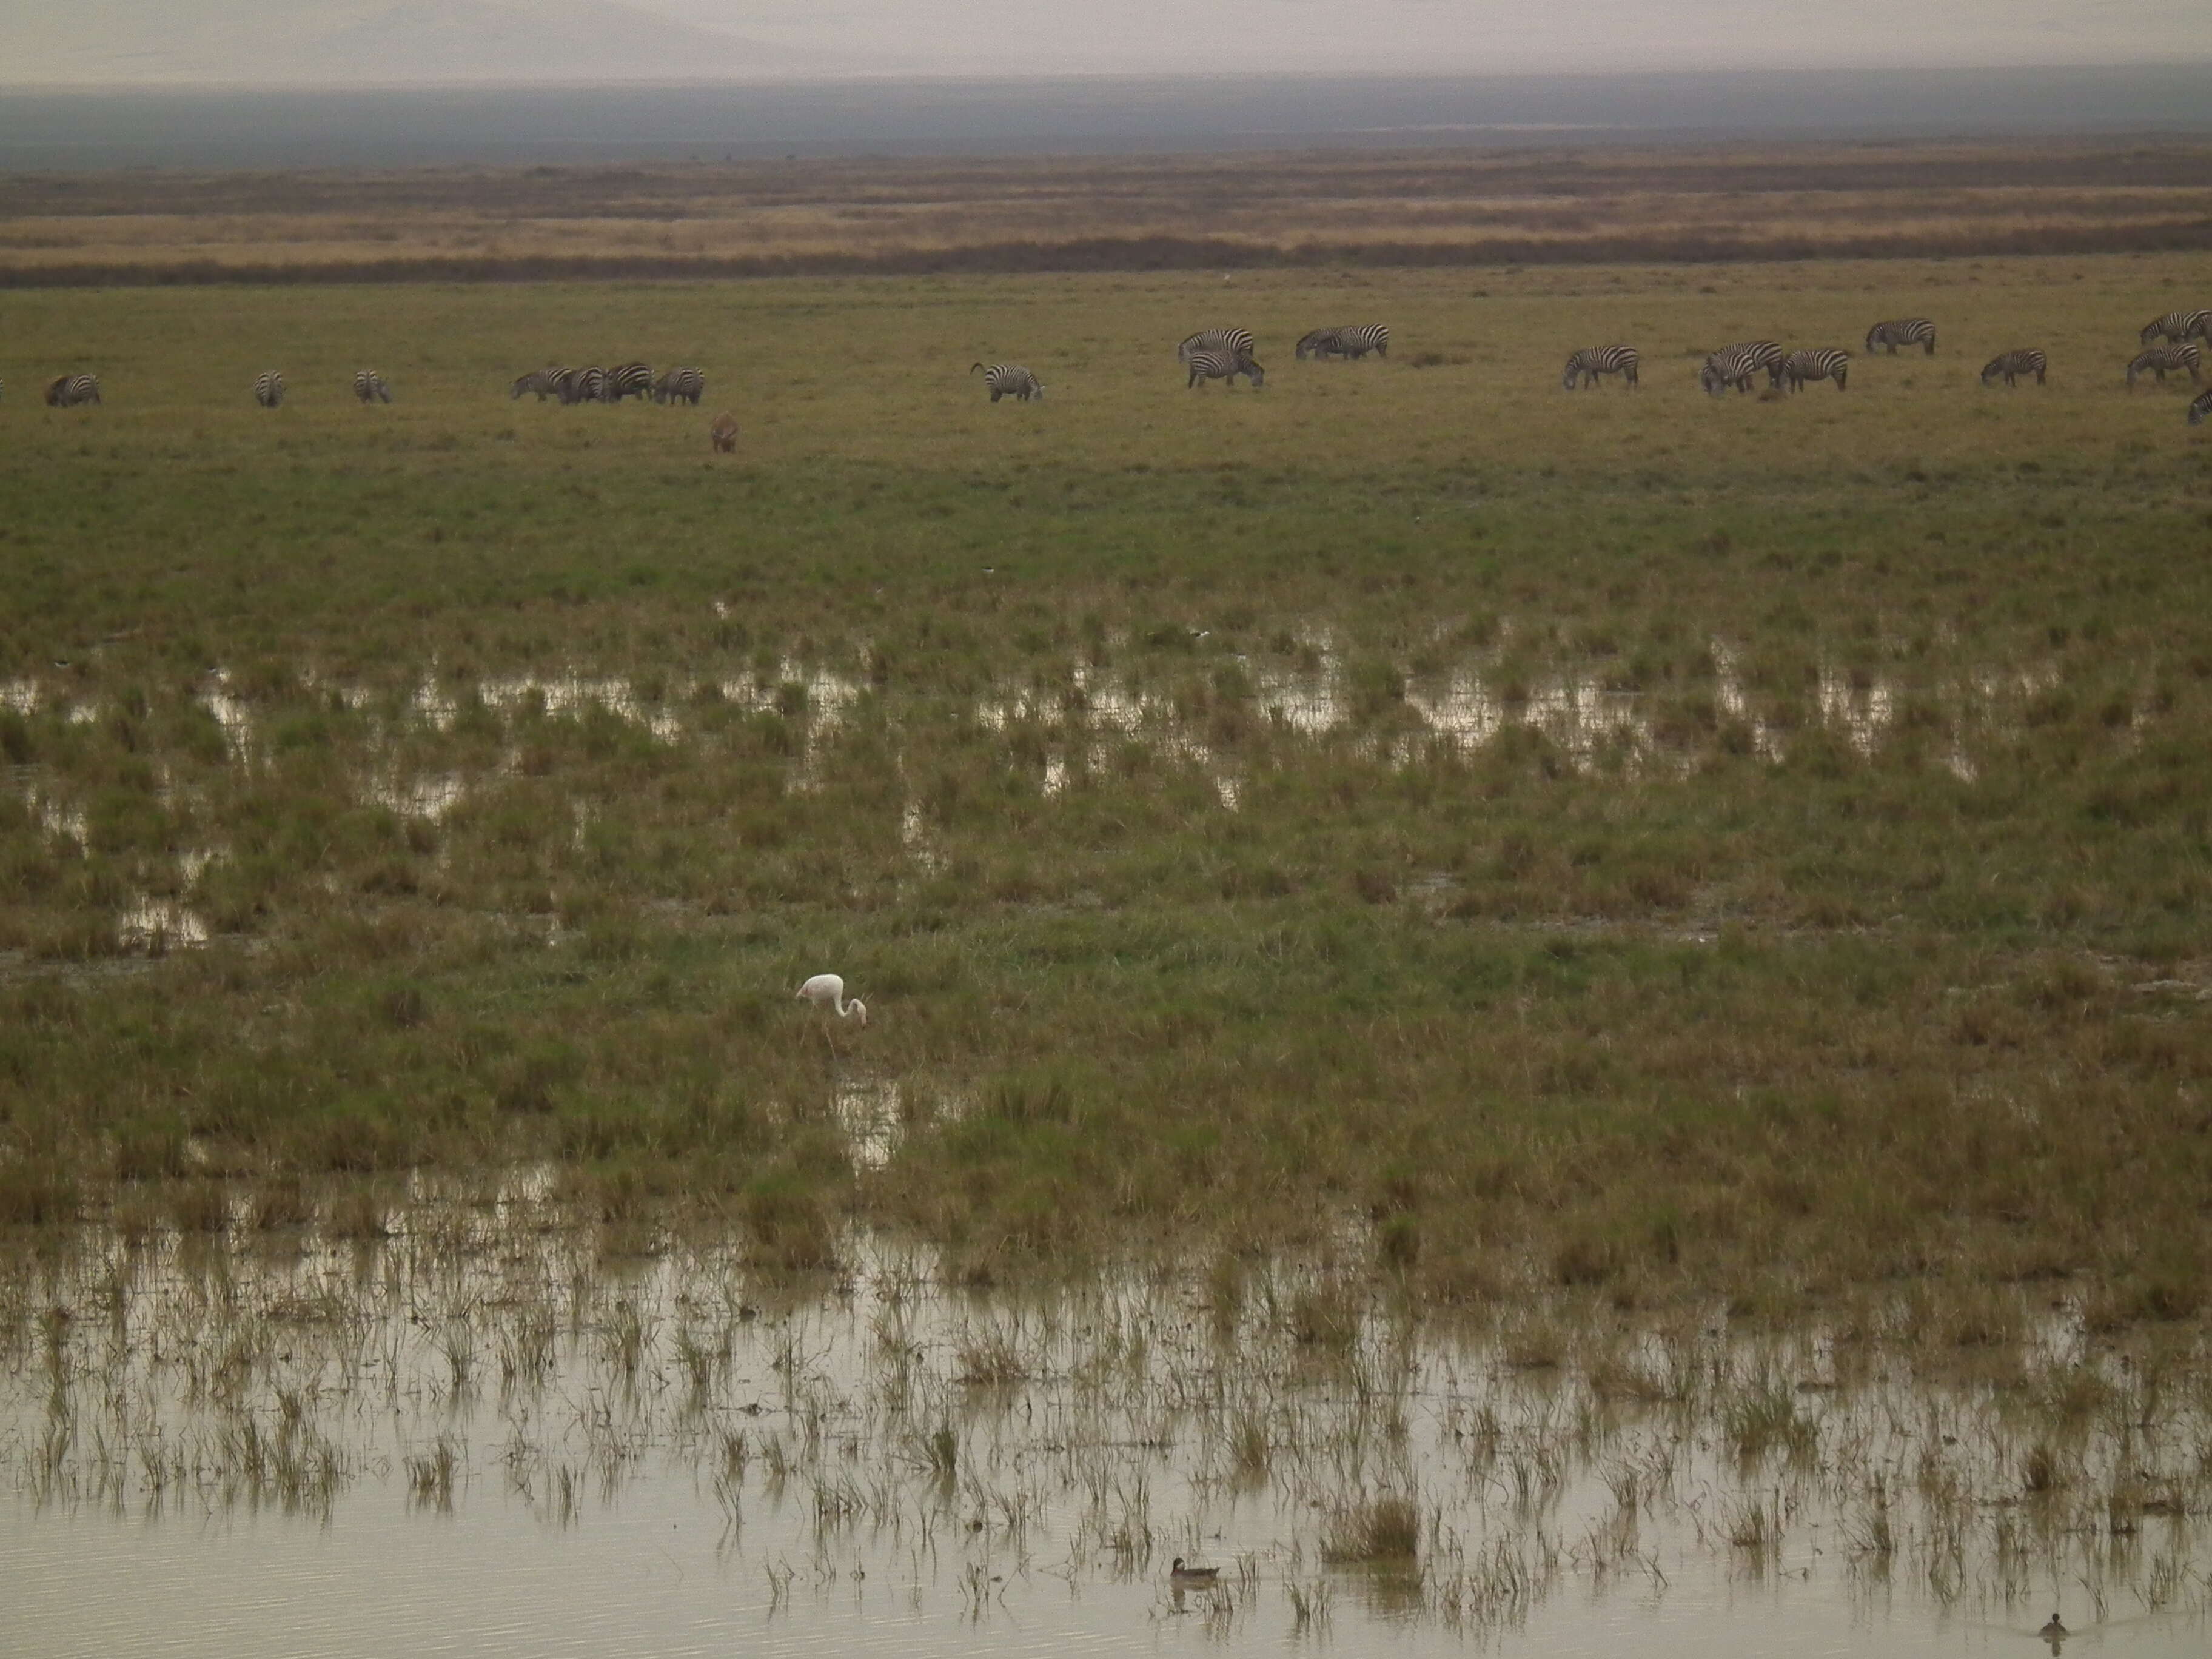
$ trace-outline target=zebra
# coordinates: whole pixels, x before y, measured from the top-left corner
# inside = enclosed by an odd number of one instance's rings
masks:
[[[1299,361],[1326,356],[1337,349],[1337,339],[1340,331],[1334,328],[1316,328],[1300,338],[1295,348],[1295,356]]]
[[[649,366],[641,362],[632,362],[606,370],[603,382],[600,396],[606,403],[616,404],[626,398],[634,396],[642,398],[650,396],[653,385],[653,378]]]
[[[733,414],[725,411],[716,416],[710,429],[710,443],[716,453],[733,453],[738,432],[738,423]]]
[[[44,395],[45,403],[51,407],[70,407],[86,403],[98,404],[102,401],[99,380],[94,375],[80,374],[58,375],[46,386]]]
[[[2200,310],[2169,313],[2145,325],[2139,331],[2139,342],[2147,347],[2154,337],[2162,336],[2172,342],[2183,343],[2198,336],[2212,341],[2212,311]]]
[[[253,396],[258,404],[264,409],[275,409],[281,405],[285,392],[284,378],[280,372],[270,370],[260,374],[253,383]]]
[[[1363,358],[1370,350],[1387,359],[1389,332],[1388,325],[1348,325],[1320,331],[1328,337],[1315,355],[1343,355],[1356,360]]]
[[[678,367],[667,370],[653,383],[652,396],[655,404],[671,404],[680,399],[696,407],[701,400],[706,382],[702,372],[695,368]]]
[[[2209,390],[2197,396],[2188,406],[2186,419],[2189,426],[2203,425],[2208,418],[2212,418],[2212,390]]]
[[[1024,366],[998,362],[988,367],[978,362],[971,366],[970,374],[981,371],[992,403],[995,404],[1002,396],[1010,395],[1025,402],[1035,398],[1042,401],[1045,390],[1032,372]]]
[[[1800,392],[1806,382],[1823,379],[1832,379],[1839,392],[1844,390],[1850,354],[1836,348],[1813,348],[1794,351],[1784,361],[1783,370],[1791,392]]]
[[[544,368],[531,371],[515,380],[510,386],[510,398],[517,399],[526,392],[535,392],[539,402],[544,402],[549,396],[558,395],[561,377],[571,372],[566,368],[550,366]]]
[[[1724,348],[1707,356],[1699,372],[1700,386],[1711,395],[1717,397],[1731,385],[1741,393],[1748,392],[1753,375],[1761,368],[1767,369],[1771,386],[1780,386],[1781,366],[1786,356],[1778,343],[1770,341],[1752,341]]]
[[[1906,319],[1880,322],[1869,330],[1865,341],[1865,349],[1869,355],[1884,349],[1893,356],[1900,347],[1918,343],[1926,356],[1935,356],[1936,337],[1935,324],[1925,319]]]
[[[1186,359],[1188,373],[1187,389],[1200,386],[1206,380],[1225,379],[1233,388],[1236,375],[1246,374],[1255,390],[1264,386],[1264,368],[1249,355],[1232,356],[1223,350],[1198,349]]]
[[[353,389],[357,400],[364,405],[375,402],[391,403],[391,394],[388,384],[380,374],[371,369],[364,368],[356,372],[353,380]]]
[[[1578,386],[1595,388],[1601,374],[1622,374],[1626,386],[1632,387],[1638,386],[1638,353],[1627,344],[1578,349],[1567,359],[1563,380],[1563,389],[1575,390]]]
[[[2002,353],[1989,362],[1981,372],[1980,380],[1987,386],[2001,375],[2008,387],[2014,386],[2020,375],[2033,373],[2039,386],[2045,383],[2048,359],[2043,350],[2033,349],[2016,349]]]
[[[2139,373],[2154,373],[2162,386],[2167,372],[2186,370],[2194,382],[2200,381],[2200,348],[2192,341],[2185,340],[2178,343],[2168,343],[2149,347],[2128,363],[2125,383],[2131,392]]]
[[[1210,352],[1226,355],[1234,359],[1249,359],[1255,350],[1255,337],[1249,330],[1238,328],[1205,330],[1189,336],[1177,347],[1178,362],[1188,363],[1197,352]]]
[[[602,394],[605,376],[605,371],[597,366],[580,368],[563,368],[555,378],[555,390],[561,402],[565,405],[599,400]]]

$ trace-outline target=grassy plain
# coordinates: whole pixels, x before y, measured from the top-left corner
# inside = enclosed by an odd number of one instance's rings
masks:
[[[639,1238],[667,1213],[744,1221],[767,1261],[820,1261],[848,1216],[915,1229],[978,1276],[1163,1243],[1194,1253],[1350,1249],[1444,1297],[1591,1291],[1632,1309],[1719,1295],[1751,1316],[1934,1298],[1962,1344],[1989,1340],[1988,1283],[2048,1284],[2105,1328],[2202,1316],[2212,1144],[2207,838],[2212,805],[2212,434],[2184,427],[2179,389],[2124,391],[2120,371],[2146,317],[2212,297],[2203,256],[1797,264],[541,285],[24,290],[7,308],[0,805],[0,1217],[28,1224],[92,1211],[146,1228],[375,1224],[405,1170],[549,1157],[586,1212]],[[1852,348],[1877,317],[1937,318],[1939,356],[1856,360],[1849,392],[1708,401],[1692,382],[1703,351],[1753,335]],[[635,357],[708,370],[701,410],[560,408],[506,397],[525,368]],[[1185,392],[1173,342],[1222,321],[1258,331],[1267,389]],[[1389,322],[1388,362],[1297,364],[1289,342],[1317,322]],[[1644,351],[1642,391],[1561,392],[1567,349],[1623,338]],[[871,1028],[822,1030],[788,988],[830,969],[871,1001]],[[966,369],[977,358],[1030,363],[1048,400],[991,407]],[[2027,343],[2051,352],[2048,386],[1984,390],[1981,362]],[[45,410],[34,383],[69,368],[102,374],[104,406]],[[346,383],[365,364],[391,379],[391,408],[356,409]],[[252,375],[276,366],[294,387],[281,411],[252,407]],[[717,408],[744,422],[735,460],[708,452]],[[850,1157],[866,1114],[881,1113],[882,1167]]]
[[[2187,251],[2212,248],[2212,147],[2192,138],[2125,140],[1599,146],[1162,157],[867,159],[491,169],[185,173],[171,170],[0,176],[0,283],[709,276],[1380,265]]]

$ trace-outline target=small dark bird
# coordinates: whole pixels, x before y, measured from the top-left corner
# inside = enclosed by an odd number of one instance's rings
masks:
[[[2069,1633],[2063,1623],[2057,1612],[2054,1611],[2050,1620],[2039,1633],[2043,1638],[2054,1644],[2065,1638]]]
[[[1170,1578],[1172,1583],[1185,1586],[1212,1586],[1217,1583],[1219,1571],[1218,1567],[1199,1567],[1187,1566],[1183,1558],[1176,1557],[1171,1562]]]

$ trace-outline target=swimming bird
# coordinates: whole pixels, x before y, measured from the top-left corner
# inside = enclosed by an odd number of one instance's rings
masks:
[[[1171,1583],[1188,1586],[1212,1586],[1218,1580],[1219,1571],[1218,1567],[1187,1567],[1183,1558],[1178,1557],[1172,1560],[1170,1573]]]
[[[2062,1622],[2058,1613],[2055,1610],[2049,1621],[2039,1633],[2041,1638],[2055,1644],[2070,1634]]]
[[[808,978],[798,989],[795,1000],[805,1000],[822,1007],[832,1007],[841,1018],[855,1014],[861,1027],[866,1026],[868,1017],[866,1004],[857,998],[846,999],[842,977],[833,974],[819,974]]]

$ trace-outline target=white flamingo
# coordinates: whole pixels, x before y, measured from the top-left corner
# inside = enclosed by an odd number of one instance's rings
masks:
[[[856,1015],[861,1027],[866,1026],[868,1016],[866,1004],[856,997],[848,1000],[845,996],[844,983],[841,976],[834,974],[819,974],[808,978],[798,989],[795,1000],[804,1000],[823,1007],[833,1007],[839,1018]]]

